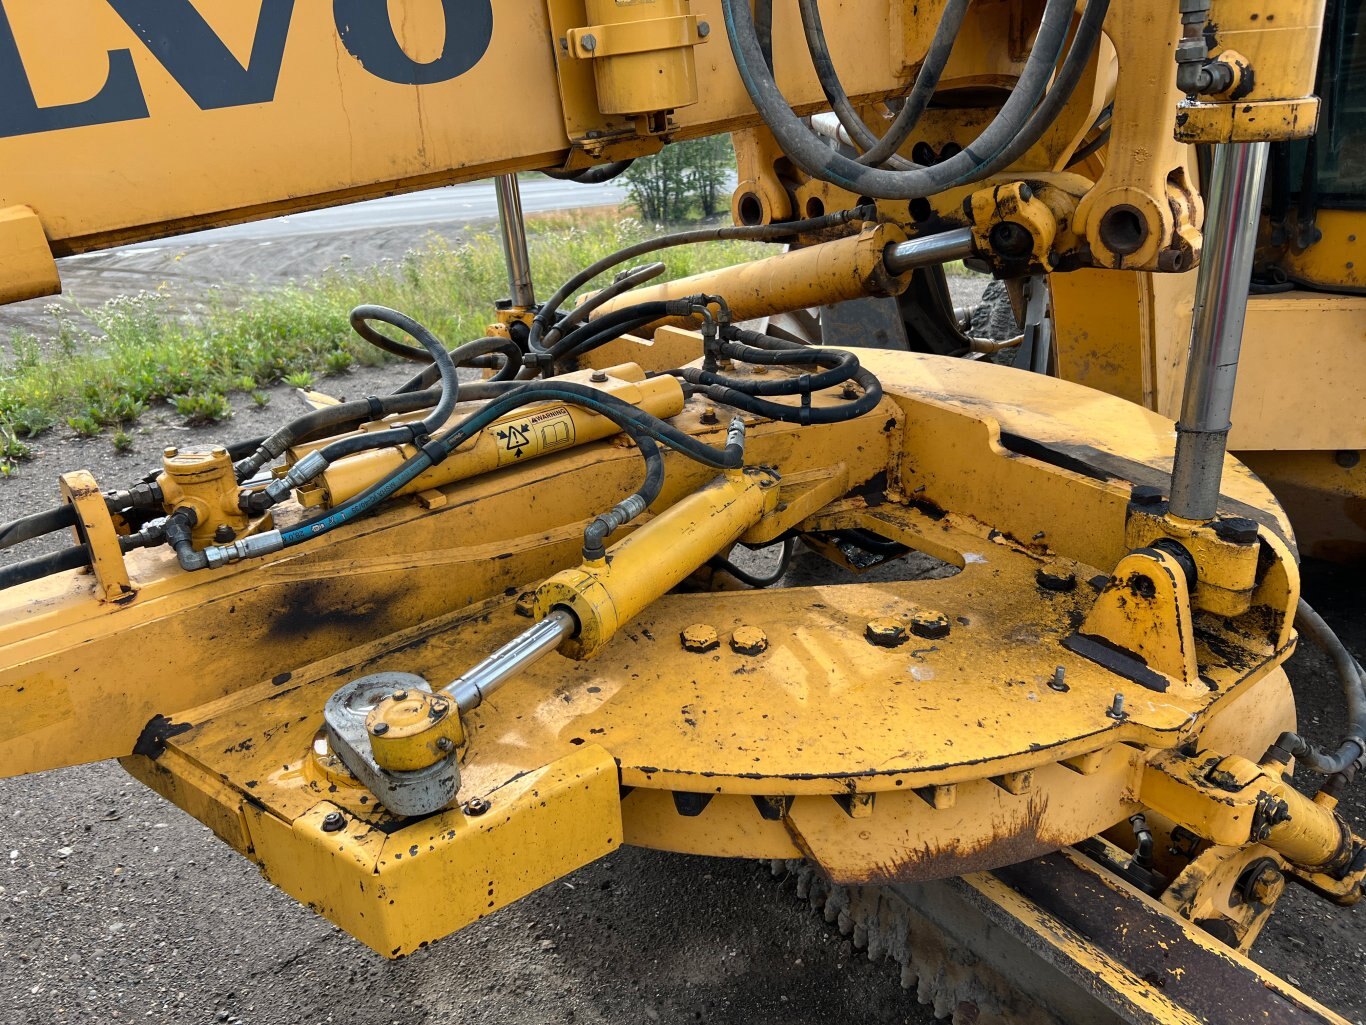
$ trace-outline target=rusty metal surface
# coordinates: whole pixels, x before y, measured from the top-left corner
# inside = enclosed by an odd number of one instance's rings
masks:
[[[796,892],[873,961],[889,961],[900,970],[901,983],[939,1016],[961,1025],[1345,1025],[1345,1020],[1074,852],[1066,850],[1015,865],[989,875],[894,886],[839,886],[804,861],[774,861],[773,873],[792,877]]]

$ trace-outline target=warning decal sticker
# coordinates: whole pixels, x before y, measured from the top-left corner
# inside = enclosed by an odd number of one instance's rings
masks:
[[[523,416],[494,425],[495,436],[498,442],[498,465],[502,466],[572,445],[575,440],[576,432],[574,420],[567,407],[559,406]]]

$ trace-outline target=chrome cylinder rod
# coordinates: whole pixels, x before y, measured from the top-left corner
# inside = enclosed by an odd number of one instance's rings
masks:
[[[961,228],[917,238],[888,246],[883,255],[883,263],[890,274],[901,274],[919,267],[947,263],[971,257],[975,253],[972,230],[968,228]]]
[[[1202,256],[1197,279],[1190,349],[1172,474],[1170,512],[1175,516],[1202,521],[1212,519],[1216,514],[1229,429],[1269,146],[1266,142],[1217,144],[1214,148]]]
[[[444,689],[455,701],[462,713],[478,707],[487,696],[508,680],[556,648],[576,631],[577,623],[569,612],[556,608],[543,619],[523,632],[463,674]]]
[[[513,306],[520,309],[534,309],[535,299],[524,219],[518,182],[516,174],[500,175],[495,180],[502,240]]]

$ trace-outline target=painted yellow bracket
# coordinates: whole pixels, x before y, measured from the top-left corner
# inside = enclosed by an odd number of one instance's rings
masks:
[[[457,807],[386,833],[345,815],[331,802],[322,802],[290,823],[252,805],[242,805],[253,852],[268,880],[386,957],[400,957],[470,924],[620,847],[623,834],[617,768],[611,756],[598,745],[586,745],[531,773],[521,776],[490,794],[486,811],[474,817]]]
[[[1143,549],[1123,557],[1077,632],[1066,646],[1157,691],[1167,691],[1172,683],[1180,693],[1197,694],[1207,690],[1198,677],[1190,600],[1184,570],[1172,555],[1153,549]]]
[[[0,207],[0,305],[61,293],[60,277],[41,222],[36,213],[27,206]]]
[[[100,595],[106,601],[117,601],[131,597],[135,594],[118,540],[118,535],[106,502],[93,476],[87,471],[76,471],[61,475],[60,483],[63,500],[75,506],[77,517],[77,540],[87,545],[91,554],[91,563]]]

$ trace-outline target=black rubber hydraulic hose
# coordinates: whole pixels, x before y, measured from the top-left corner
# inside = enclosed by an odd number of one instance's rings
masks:
[[[483,367],[482,357],[502,356],[503,358],[491,380],[498,381],[512,380],[521,366],[522,350],[515,342],[508,338],[491,336],[466,342],[449,353],[456,368],[469,367]],[[430,388],[440,380],[440,371],[434,362],[430,362],[421,372],[397,389],[396,394],[405,394]]]
[[[859,367],[852,376],[864,393],[858,398],[831,406],[813,406],[810,402],[811,392],[801,394],[802,403],[796,405],[769,401],[733,387],[721,384],[703,384],[699,377],[706,372],[696,368],[685,368],[678,372],[687,380],[697,385],[700,392],[716,403],[727,405],[769,419],[802,425],[843,423],[868,413],[878,405],[883,395],[880,381],[865,369]]]
[[[993,174],[1011,165],[1028,151],[1057,119],[1075,91],[1100,42],[1102,28],[1110,6],[1110,0],[1087,0],[1073,37],[1073,41],[1052,85],[1019,134],[1000,154],[986,165],[985,174]]]
[[[620,176],[634,163],[634,158],[595,166],[578,171],[544,170],[540,173],[553,179],[587,185],[597,185],[606,183]]]
[[[729,560],[718,556],[709,561],[710,565],[725,572],[747,586],[758,589],[769,587],[779,582],[787,572],[795,546],[795,538],[789,537],[783,541],[779,561],[775,569],[765,576],[759,576],[742,569]]]
[[[436,390],[381,397],[370,397],[320,408],[296,418],[262,441],[256,452],[235,464],[238,481],[247,480],[291,447],[322,435],[346,432],[363,423],[392,415],[413,412],[433,406],[440,398]]]
[[[396,327],[418,341],[440,373],[440,398],[431,411],[419,421],[389,431],[379,432],[372,436],[376,441],[375,447],[395,443],[400,434],[407,434],[406,440],[414,440],[430,436],[446,424],[459,399],[460,385],[452,353],[424,326],[405,314],[378,305],[361,305],[351,311],[350,321],[359,333],[362,327],[373,331],[368,322],[376,321]],[[384,435],[392,436],[382,441],[378,440]]]
[[[0,566],[0,590],[6,589],[35,581],[50,575],[91,565],[89,551],[83,546],[74,546],[52,554]]]
[[[259,536],[250,554],[266,554],[310,540],[365,515],[497,419],[518,407],[540,400],[560,401],[579,405],[621,424],[624,418],[644,434],[690,458],[717,469],[739,468],[744,458],[743,434],[732,431],[726,448],[718,450],[695,439],[662,420],[596,388],[565,381],[528,382],[488,404],[442,436],[428,441],[418,452],[384,478],[327,513],[287,529]]]
[[[877,215],[872,207],[857,207],[813,218],[770,225],[744,226],[717,226],[674,233],[647,239],[624,248],[595,262],[566,281],[543,306],[533,321],[529,342],[532,353],[551,359],[548,348],[556,339],[554,320],[560,306],[579,289],[599,275],[640,256],[670,248],[689,244],[725,240],[775,242],[786,241],[799,234],[818,232],[840,227],[854,220],[870,220]]]
[[[420,420],[383,430],[346,437],[309,453],[293,465],[284,477],[278,478],[262,489],[248,492],[240,500],[249,513],[259,514],[282,502],[297,489],[313,481],[338,459],[371,449],[423,442],[446,424],[459,400],[460,386],[457,372],[449,351],[428,329],[408,316],[382,306],[363,305],[351,310],[351,324],[362,334],[362,328],[374,334],[369,322],[375,321],[396,327],[417,340],[429,354],[441,375],[439,398],[429,413]]]
[[[0,525],[0,549],[6,549],[22,542],[44,536],[61,529],[73,527],[76,523],[75,506],[67,503],[42,513],[32,514]]]
[[[1013,142],[1044,95],[1067,34],[1073,8],[1071,0],[1046,0],[1043,18],[1032,49],[1016,85],[994,119],[974,142],[942,163],[906,172],[864,166],[831,148],[794,114],[765,64],[756,36],[754,19],[747,0],[721,0],[733,57],[747,91],[786,155],[808,174],[859,194],[877,198],[903,200],[921,198],[972,181]]]
[[[1295,619],[1296,628],[1333,660],[1341,683],[1347,708],[1348,727],[1344,738],[1334,752],[1324,752],[1295,733],[1283,733],[1271,750],[1296,758],[1303,767],[1326,776],[1346,772],[1366,754],[1366,680],[1356,659],[1327,624],[1308,603],[1301,599],[1298,604]]]
[[[864,151],[857,159],[857,163],[870,166],[882,166],[893,160],[895,168],[907,170],[917,166],[896,156],[918,124],[937,88],[968,9],[970,0],[948,0],[942,16],[913,86],[885,135],[879,139],[859,117],[840,81],[827,46],[817,0],[798,0],[804,31],[818,78],[836,116],[855,144]],[[762,0],[770,7],[773,0]]]
[[[664,462],[657,443],[628,422],[619,421],[618,426],[634,440],[646,464],[646,476],[640,488],[607,512],[594,518],[585,529],[582,554],[586,562],[594,562],[604,558],[607,539],[617,530],[644,512],[661,494],[665,478]]]

